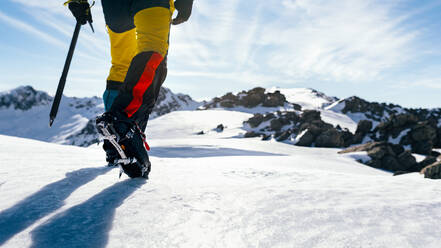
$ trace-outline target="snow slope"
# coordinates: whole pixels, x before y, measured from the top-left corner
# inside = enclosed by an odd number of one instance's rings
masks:
[[[415,174],[393,177],[388,173],[365,166],[354,161],[354,157],[337,155],[337,149],[304,148],[271,141],[258,143],[256,139],[238,139],[234,137],[240,129],[240,120],[248,118],[247,114],[215,110],[211,111],[193,111],[190,116],[176,111],[150,121],[148,131],[153,167],[150,180],[118,178],[118,170],[104,167],[104,154],[98,146],[84,148],[60,145],[0,135],[0,153],[2,160],[0,170],[0,246],[5,247],[303,247],[439,247],[441,208],[440,191],[441,181],[424,180],[421,175]],[[219,124],[215,116],[222,117],[227,128],[221,133],[211,130]],[[194,135],[197,130],[208,130],[207,135]]]
[[[295,103],[300,105],[304,109],[320,109],[333,103],[337,101],[338,99],[334,97],[327,96],[323,93],[317,91],[313,89],[305,88],[283,88],[273,87],[266,90],[271,93],[277,90],[281,92],[285,96],[287,101],[291,103]]]

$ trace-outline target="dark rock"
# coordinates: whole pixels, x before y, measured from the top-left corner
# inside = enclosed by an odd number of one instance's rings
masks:
[[[232,92],[228,92],[227,94],[223,96],[224,101],[225,100],[229,100],[234,102],[237,101],[237,96],[235,96]]]
[[[308,147],[311,146],[314,141],[315,137],[315,135],[309,130],[308,130],[297,140],[299,141],[295,144],[299,146],[304,146]]]
[[[270,140],[272,136],[267,134],[263,134],[262,136],[262,140],[265,141]]]
[[[297,114],[297,113],[290,111],[286,112],[284,115],[288,121],[296,123],[300,120],[300,118]]]
[[[371,160],[366,163],[366,165],[367,165],[374,168],[380,169],[384,169],[382,164],[382,160]]]
[[[419,168],[415,158],[412,155],[409,151],[405,151],[397,156],[400,166],[395,170],[402,170],[415,172],[419,172],[422,168]]]
[[[405,151],[400,145],[391,144],[386,142],[372,142],[352,147],[338,153],[346,153],[353,152],[366,151],[371,159],[366,164],[372,167],[386,170],[391,171],[405,171],[412,172],[419,171],[418,162],[417,164],[416,160],[409,151]]]
[[[387,170],[390,171],[394,171],[401,170],[400,165],[395,156],[389,155],[385,155],[381,160],[382,164],[382,168]]]
[[[286,99],[284,95],[279,92],[281,91],[276,91],[273,93],[268,93],[266,97],[265,97],[263,101],[262,106],[267,107],[273,107],[284,106],[286,101]]]
[[[257,87],[247,92],[240,100],[240,104],[245,107],[250,108],[256,107],[257,106],[262,103],[265,99],[265,89],[260,87]]]
[[[258,137],[262,135],[253,131],[248,131],[250,132],[245,133],[244,138],[249,138]]]
[[[344,141],[342,135],[342,133],[337,131],[336,129],[328,129],[320,134],[315,140],[315,143],[316,147],[322,147],[335,148],[344,146]]]
[[[274,137],[275,138],[277,139],[279,137],[284,133],[280,131],[277,132],[275,132]]]
[[[376,146],[366,152],[368,152],[368,156],[372,158],[374,160],[379,160],[383,158],[386,154],[388,154],[387,150],[384,148],[387,146]]]
[[[262,114],[256,114],[252,117],[247,121],[246,122],[251,126],[249,127],[255,128],[257,127],[263,122],[264,118]]]
[[[436,157],[428,156],[424,159],[424,160],[419,163],[419,166],[423,168],[427,166],[436,163],[434,162],[438,162],[437,161]]]
[[[436,141],[434,145],[435,148],[441,148],[441,127],[437,128],[437,137]]]
[[[343,132],[341,132],[342,137],[343,141],[343,146],[346,147],[347,147],[354,143],[354,136],[351,132],[347,130],[343,130]]]
[[[311,122],[315,120],[320,120],[321,122],[321,113],[319,111],[313,110],[305,110],[301,116],[301,121],[304,122]]]
[[[267,114],[264,116],[263,121],[266,121],[276,118],[275,114],[271,113]]]
[[[381,103],[373,102],[369,102],[365,100],[355,96],[353,96],[344,100],[345,106],[342,112],[345,113],[351,112],[352,113],[364,113],[369,118],[377,121],[381,121],[381,118],[385,116],[385,113],[393,114],[397,111],[392,110],[396,108],[402,108],[397,105]]]
[[[354,137],[353,135],[353,140],[352,144],[358,144],[362,143],[365,136],[364,134],[360,133],[355,133]]]
[[[394,172],[393,176],[397,176],[406,174],[413,173],[410,171],[397,171],[395,172]]]
[[[321,120],[314,120],[312,121],[303,123],[300,127],[300,131],[306,130],[307,129],[313,133],[316,136],[320,135],[323,132],[329,129],[333,129],[333,126],[330,124],[326,123]]]
[[[300,131],[303,132],[304,130],[308,130],[314,137],[318,136],[323,131],[319,126],[309,123],[303,123],[300,127]]]
[[[397,115],[393,115],[391,119],[392,125],[392,127],[396,128],[401,127],[405,127],[407,126],[416,124],[418,122],[418,118],[415,115],[411,114],[401,114]]]
[[[294,110],[301,111],[302,110],[302,106],[298,104],[294,103],[293,102],[293,106]]]
[[[430,155],[430,156],[437,157],[441,155],[441,153],[437,151],[433,150],[432,151]]]
[[[410,145],[414,142],[413,141],[410,135],[406,134],[408,135],[406,135],[403,137],[401,139],[399,143],[403,145]]]
[[[206,133],[203,131],[201,131],[195,134],[199,135],[204,135]]]
[[[219,124],[216,128],[215,130],[218,132],[223,132],[225,128],[223,124]]]
[[[231,108],[235,107],[235,105],[233,101],[222,101],[221,103],[220,101],[220,106],[226,108]]]
[[[398,155],[403,153],[404,151],[405,153],[405,149],[400,145],[396,144],[390,144],[389,142],[389,145],[392,150],[394,154]]]
[[[412,129],[410,133],[411,136],[414,141],[419,142],[423,141],[432,140],[436,137],[436,130],[432,127],[428,125],[422,123],[420,124],[419,124],[413,128]]]
[[[425,178],[436,179],[441,179],[441,161],[439,161],[435,163],[428,166],[427,166],[421,170],[421,174],[424,174]]]
[[[388,129],[389,125],[390,127],[390,122],[383,121],[379,123],[376,128],[379,130],[384,130]]]
[[[284,132],[279,135],[276,140],[279,141],[284,141],[288,139],[291,135],[292,134],[291,130],[288,130]]]
[[[271,119],[270,126],[271,130],[277,131],[281,130],[283,126],[281,121],[278,119],[273,119],[272,121]]]
[[[357,126],[356,133],[366,134],[367,133],[372,129],[373,125],[372,121],[366,120],[361,120],[358,124]]]
[[[432,141],[428,140],[430,141],[426,141],[416,142],[411,144],[413,154],[414,153],[416,153],[426,155],[431,155],[432,149],[433,149],[433,145]]]

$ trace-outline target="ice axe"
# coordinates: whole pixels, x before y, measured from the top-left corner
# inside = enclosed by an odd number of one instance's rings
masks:
[[[89,23],[93,33],[94,32],[92,17],[90,10],[90,8],[94,6],[95,0],[90,6],[87,0],[69,0],[64,3],[65,6],[69,4],[69,9],[73,12],[75,17],[77,21],[71,42],[67,57],[65,62],[64,67],[58,86],[57,90],[51,109],[50,115],[49,126],[51,127],[56,117],[64,89],[68,72],[69,70],[73,55],[76,45],[81,27],[81,25]]]
[[[69,70],[73,55],[76,45],[81,27],[81,23],[77,22],[75,28],[71,42],[67,57],[65,62],[64,67],[58,86],[57,90],[51,109],[50,115],[49,126],[51,127],[56,117],[64,89],[68,72]]]

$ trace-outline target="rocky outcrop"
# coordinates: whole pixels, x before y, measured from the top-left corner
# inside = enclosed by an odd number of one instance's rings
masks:
[[[405,150],[401,145],[393,144],[385,142],[370,142],[365,144],[354,146],[340,152],[341,154],[355,152],[365,151],[370,158],[365,164],[374,168],[383,169],[388,171],[397,172],[419,172],[421,169],[421,165],[417,163],[416,159],[412,155],[409,151]]]
[[[368,119],[378,121],[382,121],[387,115],[397,114],[401,111],[401,107],[398,105],[382,103],[373,102],[369,102],[356,96],[353,96],[339,101],[338,103],[344,107],[340,111],[345,114],[350,113],[363,113]]]
[[[161,87],[159,94],[151,115],[151,118],[153,118],[164,115],[173,111],[184,110],[195,110],[202,104],[193,100],[190,96],[182,94],[174,94],[169,88]]]
[[[437,162],[437,158],[432,156],[427,156],[424,160],[419,163],[420,167],[423,168],[424,168]]]
[[[439,161],[427,166],[421,170],[421,174],[424,174],[425,178],[434,179],[441,179],[441,161]]]
[[[375,141],[384,141],[402,145],[413,152],[426,155],[433,155],[433,148],[441,148],[441,109],[418,109],[404,108],[398,105],[382,103],[370,102],[354,96],[338,101],[327,109],[340,112],[356,119],[365,118],[358,125],[357,131],[354,135],[354,144],[359,144],[370,140]]]
[[[433,148],[438,148],[441,137],[441,128],[437,126],[437,122],[428,120],[422,122],[415,114],[405,114],[393,115],[384,121],[380,122],[375,128],[371,130],[373,124],[368,120],[364,120],[360,121],[354,138],[354,144],[362,143],[362,142],[366,136],[371,140],[378,141],[385,141],[405,146],[409,146],[412,152],[431,156]]]
[[[285,96],[278,91],[271,93],[267,93],[265,89],[260,87],[257,87],[248,91],[243,91],[236,95],[230,92],[221,97],[217,97],[208,103],[203,106],[204,109],[217,108],[217,107],[230,108],[238,107],[253,108],[258,106],[267,107],[280,107],[285,106],[285,103],[287,103]]]
[[[221,124],[217,125],[217,126],[214,130],[217,132],[223,132],[225,128],[226,127],[222,124]]]
[[[245,134],[245,137],[254,137],[261,136],[265,141],[272,137],[278,141],[288,141],[300,146],[331,147],[346,147],[352,144],[353,135],[347,130],[339,129],[328,123],[324,122],[321,118],[321,112],[314,110],[306,110],[300,114],[294,111],[278,111],[274,113],[262,114],[256,114],[244,123],[253,130],[251,130]]]
[[[367,120],[362,120],[358,123],[357,127],[352,143],[357,144],[358,144],[362,143],[364,138],[371,130],[373,126],[373,124],[371,121]]]
[[[70,145],[85,147],[89,146],[93,144],[99,143],[99,137],[96,129],[95,120],[93,119],[88,121],[87,125],[80,131],[79,132],[69,136],[66,138],[67,142],[66,143]]]

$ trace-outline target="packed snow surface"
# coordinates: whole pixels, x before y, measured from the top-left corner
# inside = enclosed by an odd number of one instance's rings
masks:
[[[98,145],[87,148],[66,146],[7,136],[0,136],[0,246],[7,247],[324,247],[439,247],[441,232],[439,221],[441,217],[441,181],[427,180],[417,173],[394,177],[389,173],[359,164],[354,159],[366,158],[364,154],[338,155],[336,149],[303,148],[272,141],[264,142],[254,139],[235,139],[242,123],[250,114],[216,110],[212,111],[174,112],[150,121],[148,132],[153,167],[149,180],[118,178],[118,169],[105,168],[104,153]],[[220,122],[213,116],[222,117],[226,130],[220,133],[213,130]],[[205,135],[194,135],[199,130],[207,131]]]

